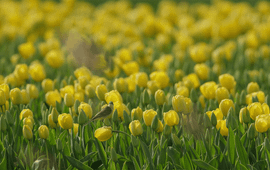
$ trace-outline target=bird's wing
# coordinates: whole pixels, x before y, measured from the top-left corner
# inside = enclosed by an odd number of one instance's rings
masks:
[[[112,109],[111,108],[107,106],[108,107],[106,107],[96,114],[92,119],[93,120],[104,117],[104,118],[110,115],[106,113],[111,113]]]

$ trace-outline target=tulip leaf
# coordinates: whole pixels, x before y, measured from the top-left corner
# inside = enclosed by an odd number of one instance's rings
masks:
[[[5,149],[2,151],[5,153],[2,160],[0,164],[0,169],[3,170],[7,170],[7,162]]]
[[[150,166],[150,170],[151,170],[155,169],[153,164],[150,152],[146,144],[142,141],[140,141],[142,149],[146,158],[147,158],[147,160]]]
[[[170,157],[174,164],[179,164],[179,161],[181,157],[180,155],[181,155],[177,150],[170,146],[170,147],[167,148],[167,152],[169,157]]]
[[[231,163],[234,164],[235,158],[235,147],[234,140],[235,142],[234,137],[234,133],[231,127],[229,127],[229,132],[227,144],[228,150],[228,156]]]
[[[90,153],[79,161],[84,162],[88,161],[98,153],[96,152],[92,152]]]
[[[56,141],[55,138],[56,140],[55,130],[54,129],[50,129],[49,138],[48,138],[50,145],[56,145]]]
[[[101,142],[96,139],[95,138],[95,143],[98,153],[99,157],[104,165],[107,170],[107,155],[105,151]]]
[[[112,170],[116,170],[115,162],[111,160],[109,162],[109,169]]]
[[[236,149],[238,157],[240,160],[240,161],[243,165],[247,165],[248,163],[248,156],[246,151],[237,134],[235,137],[235,141]]]
[[[70,163],[70,164],[76,168],[78,168],[80,170],[92,170],[92,168],[84,164],[78,160],[72,157],[68,156],[67,156],[63,154],[63,155]]]
[[[141,170],[141,169],[136,159],[132,156],[131,156],[135,169],[136,170]]]
[[[192,160],[194,164],[201,168],[209,170],[216,170],[218,169],[205,162],[201,160],[197,159],[194,159]]]
[[[187,151],[184,156],[184,165],[185,169],[190,170],[194,169],[193,168],[191,160]]]

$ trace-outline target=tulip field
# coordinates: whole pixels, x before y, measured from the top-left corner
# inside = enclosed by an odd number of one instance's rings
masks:
[[[1,0],[0,5],[0,161],[0,170],[24,169],[29,170],[50,169],[109,170],[204,170],[230,169],[235,170],[257,170],[270,169],[270,41],[270,1],[238,2],[221,0],[203,1],[171,1],[167,0],[147,1],[132,0],[96,1],[62,0],[55,1],[39,0]]]

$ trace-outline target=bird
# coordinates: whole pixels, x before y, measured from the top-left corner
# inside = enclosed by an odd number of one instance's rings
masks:
[[[83,125],[85,126],[91,122],[95,120],[102,119],[104,119],[111,115],[113,110],[114,110],[114,105],[112,101],[110,101],[108,105],[99,112],[86,123]]]

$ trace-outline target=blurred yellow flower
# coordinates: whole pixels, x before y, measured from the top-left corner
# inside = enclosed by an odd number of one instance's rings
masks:
[[[54,107],[56,106],[56,102],[61,103],[61,97],[59,92],[57,91],[59,90],[53,90],[55,91],[50,91],[46,93],[45,98],[47,104]]]
[[[197,64],[194,66],[194,70],[198,77],[202,80],[207,80],[209,76],[209,73],[210,69],[206,64],[202,63],[201,64]]]
[[[128,76],[132,75],[131,74],[139,72],[139,64],[135,61],[130,61],[130,62],[123,64],[122,69],[123,67],[123,70],[126,74]]]
[[[36,50],[33,44],[34,43],[28,42],[26,43],[22,43],[24,44],[19,45],[18,50],[21,56],[25,59],[27,59],[33,56]]]
[[[22,103],[20,104],[25,104],[25,105],[29,103],[30,101],[30,97],[26,90],[24,88],[22,91],[21,89],[22,99]]]
[[[128,91],[128,84],[126,80],[127,79],[125,79],[121,77],[122,78],[116,78],[114,81],[113,85],[115,90],[116,90],[120,93],[123,93]]]
[[[140,72],[136,74],[136,84],[140,87],[147,87],[148,77],[148,75],[144,72]]]
[[[29,68],[29,72],[33,80],[37,82],[41,82],[44,78],[45,80],[46,74],[45,69],[43,65],[37,62],[32,62]]]
[[[44,91],[46,94],[49,90],[50,91],[54,90],[54,82],[50,79],[44,79],[41,84]]]
[[[13,73],[14,73],[14,76],[18,79],[20,79],[25,80],[29,78],[28,67],[26,64],[17,64]]]
[[[257,82],[250,82],[247,87],[247,92],[248,94],[259,91],[260,90],[259,86]]]
[[[236,84],[235,80],[233,76],[229,74],[223,74],[219,76],[219,81],[221,85],[222,86],[228,89],[229,90],[233,89]]]
[[[229,91],[224,87],[220,87],[218,88],[217,89],[215,93],[215,96],[217,97],[215,97],[219,104],[223,99],[229,99]]]
[[[214,81],[209,81],[211,82],[207,82],[200,86],[200,90],[203,96],[207,99],[214,99],[216,96],[217,85],[216,84]]]
[[[26,86],[26,90],[30,97],[30,98],[35,99],[37,99],[39,95],[39,92],[37,87],[33,84],[27,84]]]
[[[159,71],[157,72],[156,70],[154,73],[153,71],[150,75],[150,79],[153,81],[156,81],[157,85],[162,89],[163,89],[169,85],[169,79],[170,81],[168,74],[165,72]]]
[[[118,102],[122,103],[123,101],[121,94],[116,90],[112,90],[112,91],[105,93],[105,101],[108,103],[111,101],[114,103],[118,101]]]

